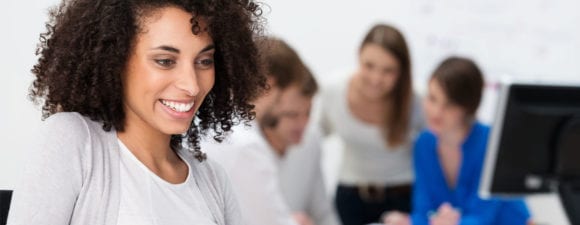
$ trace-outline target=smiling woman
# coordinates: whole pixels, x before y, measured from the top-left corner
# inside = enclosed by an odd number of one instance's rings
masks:
[[[249,0],[184,1],[137,0],[65,0],[60,6],[52,10],[47,32],[42,35],[38,51],[40,59],[31,71],[37,76],[31,88],[30,96],[35,102],[43,104],[43,116],[46,120],[33,148],[21,183],[15,190],[8,224],[240,224],[239,210],[224,172],[206,159],[199,146],[199,137],[211,129],[215,139],[222,139],[236,121],[247,121],[254,118],[250,101],[261,93],[265,85],[255,41],[261,32],[260,7]]]
[[[214,57],[215,49],[211,36],[205,31],[194,36],[190,29],[191,25],[189,21],[191,14],[181,9],[174,7],[167,7],[156,12],[157,17],[145,23],[146,32],[140,33],[136,38],[134,48],[128,59],[126,70],[122,79],[124,94],[124,100],[125,122],[123,131],[118,132],[119,138],[132,149],[139,149],[158,148],[156,143],[147,143],[147,140],[157,140],[152,136],[163,136],[168,138],[173,134],[180,134],[186,132],[190,126],[195,113],[213,86],[215,81]],[[201,21],[200,25],[205,27],[205,22]],[[139,153],[132,151],[139,157]],[[165,142],[169,140],[158,139]],[[156,151],[152,149],[147,151]]]
[[[358,59],[358,69],[348,78],[322,91],[322,112],[324,116],[322,122],[327,132],[337,133],[344,143],[344,154],[339,176],[335,202],[342,224],[347,225],[356,225],[377,222],[384,211],[391,210],[410,211],[411,185],[413,181],[411,162],[411,141],[423,125],[420,105],[412,91],[411,82],[412,78],[410,53],[403,35],[397,28],[386,24],[377,24],[368,31],[360,45]]]

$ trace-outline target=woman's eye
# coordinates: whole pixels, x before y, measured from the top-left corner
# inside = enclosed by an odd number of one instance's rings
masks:
[[[175,61],[171,59],[156,59],[155,62],[160,65],[164,67],[169,67],[175,64]]]
[[[213,59],[203,59],[205,60],[201,60],[201,64],[204,65],[212,65],[214,61]]]
[[[383,74],[388,75],[393,75],[397,74],[397,70],[393,68],[385,68],[387,69],[383,69]]]
[[[201,69],[207,69],[211,68],[214,64],[214,59],[212,58],[204,58],[206,59],[201,59],[196,61],[195,64],[199,65]]]

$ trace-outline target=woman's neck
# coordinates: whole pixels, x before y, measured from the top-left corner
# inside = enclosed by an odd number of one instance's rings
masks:
[[[469,121],[471,122],[467,122],[456,128],[445,131],[442,134],[438,135],[438,142],[439,148],[444,149],[460,149],[463,144],[467,138],[471,129],[473,122]]]
[[[151,164],[157,165],[163,162],[171,162],[175,160],[177,156],[175,154],[171,149],[170,144],[171,136],[160,132],[149,127],[134,123],[126,123],[123,132],[117,132],[117,136],[140,161],[146,165]]]
[[[162,179],[173,184],[183,183],[186,179],[188,175],[188,168],[186,164],[170,147],[171,135],[164,134],[150,127],[136,125],[126,124],[123,132],[117,132],[117,136],[140,162],[144,165],[152,172]]]

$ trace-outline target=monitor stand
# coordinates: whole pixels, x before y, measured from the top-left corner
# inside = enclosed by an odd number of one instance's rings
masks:
[[[12,191],[8,190],[0,190],[0,225],[3,225],[7,223],[7,219],[8,213],[10,206],[12,194]]]
[[[575,225],[580,223],[580,182],[561,182],[558,187],[558,194],[570,223]]]
[[[580,115],[575,115],[570,118],[564,125],[559,135],[559,139],[557,141],[557,157],[556,173],[558,177],[558,194],[563,205],[564,209],[571,224],[575,225],[580,224],[580,164],[578,161],[580,158]]]

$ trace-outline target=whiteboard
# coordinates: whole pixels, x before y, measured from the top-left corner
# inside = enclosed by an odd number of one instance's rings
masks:
[[[498,77],[507,75],[518,77],[559,80],[564,79],[576,79],[580,77],[580,14],[576,12],[580,7],[580,1],[574,0],[512,0],[508,1],[496,0],[442,0],[438,1],[420,0],[413,0],[409,13],[413,18],[408,25],[411,32],[409,36],[415,55],[415,62],[419,63],[417,70],[419,77],[427,76],[436,63],[440,61],[442,56],[449,54],[460,54],[472,57],[478,62],[485,71],[489,80],[497,80]]]
[[[580,80],[580,13],[576,13],[580,6],[580,1],[574,0],[419,0],[398,1],[392,0],[342,1],[271,0],[265,2],[269,7],[265,11],[269,24],[268,33],[286,39],[299,53],[314,72],[320,82],[324,85],[349,76],[356,65],[358,47],[364,35],[372,25],[379,22],[391,24],[399,28],[406,38],[411,51],[413,68],[414,86],[417,92],[421,94],[425,93],[427,81],[431,73],[444,58],[451,55],[458,55],[473,58],[484,72],[487,84],[478,116],[483,122],[490,123],[494,117],[498,80],[506,78],[544,80],[557,81]]]
[[[400,28],[406,37],[411,50],[416,78],[421,79],[427,77],[437,64],[447,55],[456,54],[472,57],[479,63],[491,80],[504,75],[519,77],[533,77],[553,79],[578,79],[580,75],[580,15],[580,1],[574,0],[419,0],[399,1],[390,0],[376,1],[315,1],[297,0],[291,1],[272,0],[264,2],[269,6],[265,13],[269,21],[269,32],[288,40],[302,55],[322,80],[327,80],[323,75],[345,65],[352,65],[356,60],[356,52],[364,34],[375,23],[380,22],[392,24]]]

